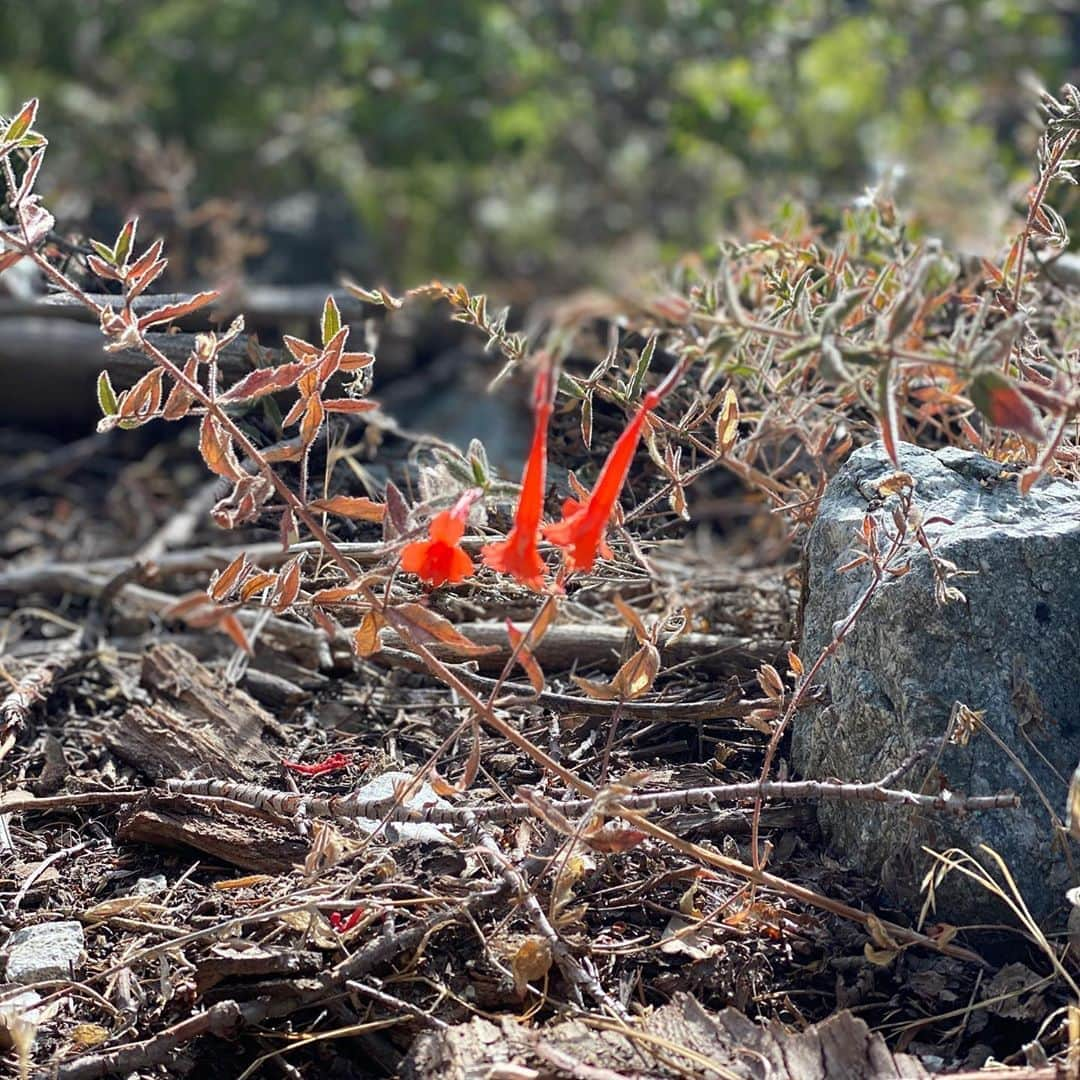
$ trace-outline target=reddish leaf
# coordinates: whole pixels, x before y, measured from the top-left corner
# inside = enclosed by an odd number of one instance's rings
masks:
[[[235,645],[248,655],[253,655],[253,649],[239,620],[234,612],[228,611],[222,614],[217,624],[220,630],[228,635]]]
[[[313,620],[324,632],[331,640],[336,639],[343,629],[327,612],[322,609],[314,606],[311,610],[311,616]]]
[[[184,595],[165,608],[161,613],[163,619],[185,619],[196,611],[209,606],[214,606],[204,591],[196,591]]]
[[[764,694],[775,703],[781,702],[784,696],[784,689],[782,679],[774,666],[764,662],[756,672],[756,679]]]
[[[304,448],[298,444],[294,445],[286,444],[263,451],[264,460],[269,463],[275,463],[287,461],[300,461],[304,455]]]
[[[378,402],[369,399],[338,398],[334,399],[327,399],[323,401],[324,408],[327,412],[355,414],[369,411],[379,408]]]
[[[339,603],[353,598],[361,583],[357,581],[341,586],[324,588],[315,592],[310,598],[312,604],[322,604]]]
[[[185,301],[164,306],[156,309],[140,317],[138,321],[138,326],[140,330],[191,314],[210,304],[219,297],[220,293],[217,289],[199,293]]]
[[[391,540],[406,533],[408,529],[408,505],[400,491],[392,481],[387,481],[385,486],[384,493],[386,499],[387,513],[384,519],[384,539]]]
[[[300,432],[301,445],[308,448],[316,439],[322,426],[325,416],[321,400],[318,395],[314,393],[308,400],[301,423]]]
[[[992,426],[1015,432],[1033,442],[1045,441],[1045,434],[1036,411],[1031,403],[1012,380],[996,371],[986,369],[977,373],[972,380],[969,389],[971,401]]]
[[[340,366],[344,345],[349,333],[349,327],[342,327],[325,347],[321,356],[317,372],[317,384],[322,387],[333,376]]]
[[[304,370],[304,365],[300,363],[288,363],[278,366],[259,369],[250,373],[219,396],[221,401],[230,402],[253,400],[271,393],[281,391],[293,386]]]
[[[244,480],[245,474],[239,464],[229,435],[222,430],[217,420],[207,413],[203,418],[200,428],[199,449],[205,464],[213,473],[234,481]]]
[[[301,568],[303,556],[298,554],[284,566],[279,573],[277,586],[272,595],[270,605],[274,613],[280,615],[285,613],[295,601],[299,593],[301,581]]]
[[[223,601],[250,568],[245,554],[241,553],[219,574],[212,581],[208,591],[211,598],[218,602]]]
[[[259,592],[276,583],[278,575],[269,571],[260,571],[249,578],[244,582],[239,592],[239,597],[242,602],[246,602]]]
[[[139,259],[128,268],[128,275],[129,281],[146,272],[153,264],[159,260],[163,244],[162,240],[158,239],[150,245]]]
[[[638,643],[643,644],[649,640],[648,632],[640,615],[617,594],[613,598],[614,605],[625,622],[633,632]]]
[[[45,156],[45,147],[40,147],[31,157],[24,172],[19,188],[11,202],[12,206],[17,207],[31,195],[35,182]]]
[[[458,792],[463,793],[472,786],[479,772],[481,757],[481,749],[479,731],[474,723],[470,753],[461,777],[457,782],[455,786]]]
[[[87,255],[87,264],[91,271],[99,277],[108,280],[113,280],[118,281],[122,280],[122,276],[104,260],[94,255]]]
[[[619,827],[609,825],[583,837],[586,844],[589,848],[597,852],[614,854],[624,852],[641,844],[646,837],[645,833],[635,829]]]
[[[366,352],[343,352],[341,357],[340,370],[344,372],[353,372],[369,366],[374,363],[375,359],[373,354]]]
[[[480,656],[499,651],[497,646],[480,646],[470,640],[454,628],[448,620],[427,608],[415,603],[407,603],[386,609],[385,617],[390,626],[399,631],[403,629],[413,641],[425,645],[436,644],[444,646],[461,655],[468,656]]]
[[[294,358],[298,361],[304,361],[311,362],[319,355],[320,351],[316,346],[308,342],[286,334],[282,338],[284,344]]]
[[[308,399],[307,395],[301,394],[294,403],[282,421],[282,428],[289,427],[298,421],[303,414],[307,404]]]
[[[162,394],[162,369],[154,368],[136,382],[129,392],[125,395],[120,405],[118,414],[121,419],[145,420],[154,415],[160,406]]]
[[[168,260],[160,259],[149,266],[147,270],[135,278],[129,277],[126,285],[128,301],[133,300],[142,294],[164,271],[168,264]]]
[[[308,367],[297,381],[297,390],[301,397],[305,399],[314,394],[320,387],[317,367]]]
[[[538,694],[542,693],[545,687],[545,678],[542,670],[526,640],[526,635],[515,627],[508,617],[506,623],[507,634],[512,649],[516,649],[516,661],[525,672],[534,691]]]
[[[386,506],[364,497],[354,497],[339,495],[331,498],[316,500],[310,503],[308,508],[314,511],[330,513],[353,519],[381,522],[386,512]]]
[[[162,414],[164,419],[170,421],[178,420],[186,416],[194,398],[193,394],[182,383],[177,382],[173,387],[168,397]],[[192,356],[185,364],[183,371],[186,376],[193,381],[197,381],[198,375],[198,360]]]
[[[248,654],[252,652],[250,643],[235,613],[231,608],[218,606],[203,591],[184,596],[168,607],[161,614],[164,619],[180,619],[193,628],[215,628],[228,635],[237,646]]]

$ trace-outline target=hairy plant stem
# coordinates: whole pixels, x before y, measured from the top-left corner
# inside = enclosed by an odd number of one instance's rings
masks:
[[[1012,297],[1014,311],[1019,309],[1024,277],[1024,264],[1031,234],[1037,217],[1058,167],[1080,132],[1074,129],[1065,134],[1055,146],[1045,168],[1041,170],[1040,177],[1028,200],[1028,211],[1024,227],[1020,235],[1016,263],[1016,279],[1014,284]],[[1006,371],[1010,358],[1008,353],[1004,360]]]

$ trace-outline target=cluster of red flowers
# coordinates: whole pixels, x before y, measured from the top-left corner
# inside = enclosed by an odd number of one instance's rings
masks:
[[[547,450],[547,431],[554,404],[555,382],[551,362],[544,362],[537,373],[534,391],[535,427],[512,528],[506,539],[483,546],[480,556],[486,566],[509,575],[533,590],[543,591],[547,568],[537,547],[540,536],[563,551],[568,571],[591,571],[597,557],[612,557],[605,539],[608,525],[626,478],[648,416],[683,373],[677,367],[658,388],[646,394],[639,409],[612,448],[589,495],[584,500],[566,499],[561,520],[543,527],[542,523]],[[428,538],[408,544],[402,552],[401,565],[405,571],[413,573],[432,586],[461,582],[476,572],[475,563],[460,546],[471,506],[482,493],[476,489],[466,492],[451,509],[438,513],[430,524]]]

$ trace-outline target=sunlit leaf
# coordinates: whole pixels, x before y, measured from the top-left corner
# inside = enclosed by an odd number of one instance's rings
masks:
[[[715,436],[716,447],[719,453],[727,455],[733,447],[737,439],[740,419],[740,412],[737,398],[734,390],[729,387],[725,392],[722,406],[716,423]]]
[[[158,308],[138,318],[138,326],[140,330],[191,314],[210,304],[219,297],[220,293],[217,289],[199,293],[187,300]]]
[[[229,402],[254,400],[268,394],[284,390],[294,385],[306,366],[298,362],[258,369],[237,382],[220,396],[219,400]]]
[[[97,396],[99,405],[104,416],[115,416],[118,411],[118,399],[113,387],[107,370],[102,370],[97,381]]]
[[[31,128],[36,117],[39,103],[37,98],[27,101],[13,119],[9,122],[2,138],[4,143],[13,143],[22,138]]]
[[[325,302],[321,319],[321,338],[324,348],[330,341],[343,327],[339,309],[332,295],[328,295]]]
[[[325,415],[321,400],[317,394],[313,394],[307,401],[300,427],[300,437],[302,445],[306,447],[311,445],[318,435],[323,423]]]
[[[353,632],[353,647],[358,656],[365,658],[377,653],[381,647],[379,632],[387,624],[380,613],[373,610],[365,614],[359,625]]]
[[[114,265],[121,267],[125,266],[133,245],[138,223],[138,217],[127,220],[122,227],[113,246],[112,252]]]
[[[326,412],[350,414],[355,414],[372,411],[379,407],[378,402],[368,399],[352,398],[323,399],[323,405]]]
[[[242,479],[245,475],[236,457],[231,438],[220,426],[217,420],[207,413],[203,418],[200,428],[199,450],[207,467],[216,474],[234,481]]]
[[[499,651],[497,646],[482,646],[475,643],[459,632],[446,618],[416,603],[407,603],[387,608],[385,617],[390,626],[397,630],[402,630],[417,643],[425,645],[437,644],[445,647],[458,654],[471,657],[485,655]]]
[[[352,519],[380,522],[386,514],[386,505],[364,497],[339,495],[331,498],[315,500],[308,504],[310,510],[329,513]]]
[[[527,938],[515,952],[511,960],[511,968],[517,993],[523,996],[529,983],[544,979],[550,970],[553,962],[552,947],[546,938],[535,935]]]

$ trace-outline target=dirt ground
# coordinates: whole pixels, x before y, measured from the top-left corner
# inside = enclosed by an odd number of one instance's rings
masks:
[[[215,494],[194,448],[195,432],[168,426],[95,436],[74,426],[63,433],[12,427],[0,430],[0,657],[6,684],[0,738],[0,935],[63,919],[82,924],[86,947],[65,978],[0,989],[0,1038],[13,1071],[30,1024],[30,1076],[467,1076],[616,1078],[633,1076],[922,1075],[922,1068],[980,1069],[990,1057],[1035,1077],[1043,1054],[1066,1046],[1065,989],[1033,943],[1008,925],[963,928],[954,938],[928,927],[899,943],[864,913],[911,928],[874,881],[859,880],[819,839],[812,800],[769,799],[759,815],[770,878],[751,882],[723,864],[751,865],[752,797],[678,802],[647,812],[678,846],[614,819],[591,834],[566,814],[567,788],[488,724],[475,725],[468,697],[498,689],[497,715],[556,763],[602,792],[676,792],[758,781],[768,737],[750,715],[766,703],[755,673],[766,662],[783,672],[798,630],[799,558],[739,532],[754,509],[723,484],[696,493],[694,534],[650,534],[647,519],[629,532],[650,551],[648,574],[634,545],[618,538],[614,559],[570,584],[557,626],[535,651],[546,682],[537,695],[518,669],[506,680],[506,618],[527,625],[537,600],[491,575],[419,598],[478,647],[475,657],[447,656],[459,686],[439,682],[399,641],[367,656],[292,618],[247,624],[257,646],[248,663],[225,634],[191,627],[165,615],[174,599],[201,588],[243,548],[264,568],[284,561],[272,530],[222,531],[206,515]],[[391,478],[408,491],[425,442],[389,426],[376,437],[350,428],[334,483]],[[628,701],[587,694],[574,676],[605,684],[638,647],[614,599],[631,604],[660,641],[661,671],[649,692]],[[441,781],[405,799],[429,819],[384,821],[363,813],[365,801],[382,809],[436,753]],[[381,536],[376,525],[346,522],[340,537],[361,564]],[[476,777],[465,795],[451,788],[479,753]],[[13,994],[29,988],[36,996],[22,1023]],[[612,441],[600,417],[597,442]]]

